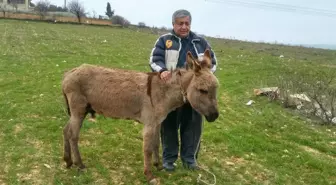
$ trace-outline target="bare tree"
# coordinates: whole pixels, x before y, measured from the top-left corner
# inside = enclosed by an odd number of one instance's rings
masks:
[[[42,18],[43,20],[46,15],[50,6],[50,2],[47,0],[41,0],[37,2],[34,9],[41,17],[41,20]]]
[[[83,5],[79,2],[77,1],[79,0],[73,0],[69,2],[68,6],[68,10],[77,17],[79,23],[81,23],[81,18],[86,16],[85,9]]]
[[[97,14],[95,10],[92,10],[93,18],[97,18]]]
[[[6,5],[2,4],[4,5],[0,5],[0,11],[3,12],[3,16],[6,17],[6,13],[7,9]]]
[[[16,12],[18,9],[18,0],[9,0],[8,3],[9,4],[15,9]]]

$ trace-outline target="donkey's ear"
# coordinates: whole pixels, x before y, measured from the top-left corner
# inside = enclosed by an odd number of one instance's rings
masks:
[[[202,63],[202,68],[211,68],[212,65],[211,62],[212,57],[211,59],[211,54],[209,49],[206,49],[204,53],[204,57]]]
[[[187,57],[186,61],[187,63],[186,67],[189,71],[189,69],[193,69],[194,62],[195,60],[190,51],[187,52]]]
[[[211,54],[209,49],[207,48],[204,53],[204,56],[209,59],[211,60]]]
[[[201,66],[193,56],[191,52],[189,50],[187,53],[187,69],[192,69],[196,72],[198,72],[201,68]]]

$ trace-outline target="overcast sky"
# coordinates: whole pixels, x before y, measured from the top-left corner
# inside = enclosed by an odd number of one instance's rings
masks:
[[[299,44],[336,44],[336,0],[238,0],[137,0],[78,0],[83,3],[87,11],[92,15],[93,9],[99,15],[105,15],[107,1],[110,2],[112,9],[115,9],[115,14],[121,15],[128,19],[131,23],[136,24],[141,21],[145,22],[148,25],[162,26],[171,27],[171,16],[174,11],[181,8],[188,9],[193,15],[192,30],[201,33],[212,36],[231,37],[243,40],[272,42],[276,41],[280,43]],[[316,13],[316,9],[324,9],[323,13],[329,13],[328,16],[323,16],[306,12],[313,9]],[[64,6],[64,0],[48,0],[53,4]],[[289,6],[296,7],[303,7],[294,13],[294,11],[288,12]],[[281,6],[273,3],[283,4]],[[267,2],[261,5],[260,2]],[[135,2],[139,3],[136,6]]]

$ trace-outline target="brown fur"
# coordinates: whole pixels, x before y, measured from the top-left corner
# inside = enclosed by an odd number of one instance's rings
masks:
[[[166,117],[169,112],[185,104],[183,96],[185,95],[188,101],[200,114],[204,115],[209,122],[213,122],[218,118],[217,99],[216,95],[218,84],[217,78],[211,72],[208,63],[210,59],[209,51],[206,51],[203,61],[197,62],[188,51],[187,57],[188,69],[177,69],[173,71],[171,79],[166,82],[161,80],[158,73],[146,73],[127,70],[106,68],[92,65],[84,64],[65,73],[62,83],[62,90],[68,107],[70,118],[63,131],[64,139],[64,159],[68,168],[74,164],[81,169],[86,167],[82,162],[78,146],[79,133],[83,120],[88,113],[96,112],[107,117],[122,119],[130,119],[138,121],[144,124],[143,135],[144,169],[144,173],[148,182],[158,182],[153,175],[151,170],[152,158],[153,154],[153,163],[158,169],[162,169],[159,154],[160,139],[159,134],[161,123]],[[70,152],[73,152],[73,160]]]

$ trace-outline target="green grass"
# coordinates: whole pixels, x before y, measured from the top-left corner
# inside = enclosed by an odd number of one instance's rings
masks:
[[[65,111],[60,85],[63,71],[84,63],[97,64],[112,67],[149,71],[148,61],[149,55],[157,36],[144,31],[138,32],[128,29],[92,26],[31,22],[0,19],[0,177],[0,184],[147,184],[142,173],[143,165],[141,131],[143,126],[132,121],[115,120],[99,116],[97,124],[85,120],[81,133],[79,145],[84,162],[88,168],[85,172],[79,173],[76,169],[65,170],[62,158],[62,129],[68,118]],[[205,123],[198,163],[216,175],[218,184],[336,184],[336,145],[330,143],[336,140],[336,128],[329,126],[323,126],[283,108],[279,104],[270,102],[264,97],[254,97],[252,89],[268,85],[277,86],[273,83],[278,75],[285,73],[287,68],[322,69],[333,67],[336,63],[336,51],[331,51],[278,45],[211,39],[209,40],[217,55],[219,66],[216,74],[220,82],[219,94],[220,118],[214,123]],[[177,171],[171,173],[154,171],[163,184],[196,184],[198,173],[209,183],[213,182],[212,176],[203,171],[193,172],[183,169],[179,159]],[[256,102],[250,106],[244,105],[250,98]]]

